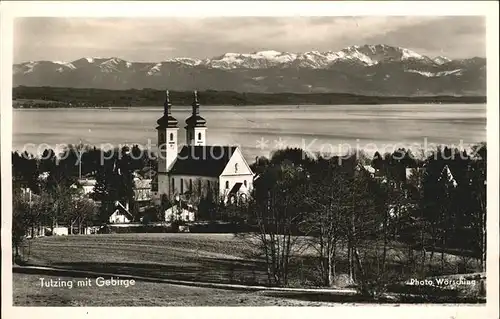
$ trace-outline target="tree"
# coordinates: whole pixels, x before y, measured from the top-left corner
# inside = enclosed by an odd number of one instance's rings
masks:
[[[67,169],[67,167],[57,165],[50,171],[47,179],[43,185],[43,189],[48,192],[53,200],[53,207],[51,214],[52,223],[51,228],[58,227],[58,223],[65,220],[65,214],[71,210],[71,204],[72,198],[79,190],[75,186],[77,182],[76,177],[69,175],[70,173]]]
[[[82,152],[81,159],[82,172],[82,176],[86,176],[88,175],[95,176],[101,165],[101,161],[103,157],[101,157],[102,151],[94,146],[93,148],[89,147],[90,146],[86,146],[80,151]]]
[[[98,167],[96,175],[96,184],[91,195],[92,199],[100,203],[99,213],[97,220],[102,223],[107,221],[109,217],[115,206],[115,201],[118,200],[118,192],[116,188],[116,183],[114,180],[116,177],[113,171],[113,160],[106,160],[102,165]]]
[[[119,151],[122,153],[115,158],[115,168],[114,173],[112,180],[114,184],[113,188],[117,190],[117,196],[119,201],[126,203],[128,203],[129,207],[135,207],[134,202],[134,172],[132,164],[132,157],[131,159],[129,148],[126,146]],[[136,216],[138,211],[132,211],[132,215]]]
[[[24,195],[19,191],[15,191],[13,194],[13,205],[12,228],[12,244],[14,248],[15,254],[15,260],[17,260],[21,257],[20,252],[20,248],[24,240],[29,224],[29,208]]]
[[[21,182],[25,187],[29,188],[36,193],[39,191],[38,174],[39,176],[38,161],[34,156],[26,152],[20,154],[17,152],[12,152],[12,172],[13,182]],[[19,185],[14,184],[15,189]]]
[[[50,172],[54,170],[57,164],[57,160],[55,152],[51,149],[46,149],[42,152],[42,156],[40,160],[40,171],[43,172]]]
[[[265,171],[266,167],[270,164],[269,159],[263,156],[259,157],[256,157],[255,162],[250,165],[250,167],[255,174],[258,175],[263,172]]]
[[[470,228],[474,230],[473,243],[476,243],[473,247],[480,259],[480,264],[483,271],[486,271],[486,225],[487,227],[486,219],[487,213],[486,209],[487,201],[486,203],[487,165],[487,150],[486,143],[481,143],[472,147],[473,154],[469,173],[471,190],[470,195],[473,200]]]
[[[312,247],[317,250],[320,260],[320,269],[324,284],[328,286],[333,286],[336,271],[337,247],[342,244],[346,237],[346,217],[348,213],[344,201],[349,195],[348,176],[344,170],[331,162],[326,162],[325,165],[317,165],[310,175],[306,188],[306,193],[304,197],[308,212],[304,219],[304,227],[311,238]]]
[[[298,228],[303,216],[304,204],[301,187],[305,184],[306,173],[301,169],[289,164],[272,165],[263,173],[254,187],[254,193],[248,207],[247,214],[247,219],[256,224],[259,229],[258,233],[247,235],[252,243],[257,246],[265,257],[267,267],[268,283],[275,285],[287,285],[288,281],[289,264],[292,256],[297,247],[297,238]]]
[[[371,295],[376,294],[379,288],[379,284],[385,274],[382,270],[385,266],[378,267],[377,271],[367,271],[366,267],[371,261],[376,256],[380,253],[378,248],[366,243],[380,238],[380,226],[384,224],[387,211],[385,206],[380,205],[379,199],[380,193],[380,186],[364,168],[359,168],[351,179],[349,191],[350,195],[346,199],[346,205],[349,209],[350,213],[348,217],[349,222],[347,230],[347,238],[349,251],[348,255],[356,266],[358,275],[353,279],[358,280],[361,293]]]
[[[91,223],[98,210],[94,202],[88,198],[80,197],[76,197],[72,202],[72,208],[68,216],[69,234],[73,234],[73,231],[75,224],[77,227],[79,235],[83,233],[83,229],[85,224]]]
[[[303,150],[299,148],[287,148],[285,149],[281,149],[273,152],[270,160],[270,164],[278,165],[281,164],[286,164],[293,165],[301,167],[306,167],[312,163],[312,158]]]

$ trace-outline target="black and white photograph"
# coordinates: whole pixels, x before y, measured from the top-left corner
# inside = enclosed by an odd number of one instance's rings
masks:
[[[490,108],[498,108],[498,100],[489,99],[490,26],[486,11],[481,15],[412,14],[384,15],[351,14],[335,15],[333,0],[331,10],[314,14],[279,14],[286,2],[275,4],[272,15],[202,15],[179,15],[165,8],[163,16],[104,16],[102,11],[85,15],[17,16],[12,19],[12,59],[7,73],[12,85],[1,90],[13,95],[2,108],[2,191],[9,190],[2,200],[2,259],[7,256],[12,307],[335,307],[341,305],[459,305],[485,308],[491,283],[498,286],[498,270],[498,203],[498,147],[498,131],[490,131]],[[491,177],[487,163],[493,156],[496,174]],[[185,11],[202,3],[184,1]]]

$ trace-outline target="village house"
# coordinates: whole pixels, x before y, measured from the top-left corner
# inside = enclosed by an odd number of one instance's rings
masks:
[[[129,204],[127,202],[124,206],[121,202],[117,201],[115,203],[115,209],[108,219],[109,223],[116,224],[120,224],[129,223],[133,220],[133,216],[130,212],[129,208]]]
[[[142,179],[136,174],[134,174],[134,201],[139,205],[139,213],[143,212],[149,207],[152,198],[151,179]],[[133,220],[133,216],[129,209],[129,203],[115,202],[115,209],[109,217],[109,223],[128,223]],[[93,191],[96,184],[96,179],[80,179],[77,184],[72,185],[73,188],[78,188],[81,190],[77,196],[82,196],[89,197]]]
[[[152,180],[150,179],[142,179],[138,177],[134,177],[134,201],[142,203],[151,201],[152,197]]]
[[[96,180],[94,179],[81,179],[77,181],[79,185],[82,189],[83,193],[82,195],[87,196],[91,193],[92,193],[96,184]]]
[[[164,217],[164,221],[167,222],[183,221],[188,222],[195,220],[195,216],[196,210],[193,205],[182,201],[177,201],[177,204],[170,207],[165,211]]]

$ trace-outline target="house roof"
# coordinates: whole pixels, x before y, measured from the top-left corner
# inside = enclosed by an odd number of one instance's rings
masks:
[[[150,189],[151,187],[152,180],[150,179],[143,179],[135,178],[134,181],[134,185],[136,190],[141,189]]]
[[[95,179],[81,179],[77,181],[79,182],[78,183],[82,186],[95,186],[97,182]]]
[[[126,215],[131,221],[133,218],[132,212],[131,214],[119,201],[116,201],[115,204],[116,209],[114,210],[113,214],[115,213],[119,213],[123,215]]]
[[[235,184],[231,190],[230,189],[229,195],[236,194],[240,189],[243,183],[239,182],[237,183],[235,183]]]
[[[189,175],[211,177],[219,177],[227,165],[230,159],[237,149],[237,146],[190,146],[186,145],[180,151],[169,173],[171,175]]]

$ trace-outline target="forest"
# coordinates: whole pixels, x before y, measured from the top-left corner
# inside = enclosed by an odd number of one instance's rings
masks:
[[[464,103],[486,103],[486,97],[468,96],[429,96],[413,97],[391,96],[365,96],[341,93],[316,93],[312,94],[278,93],[269,94],[261,93],[245,93],[225,91],[224,92],[209,90],[200,92],[199,97],[201,105],[230,105],[237,106],[270,105],[343,105],[366,104],[370,105],[387,104],[441,104]],[[30,87],[21,86],[13,88],[13,108],[86,108],[119,107],[162,106],[165,98],[165,91],[146,89],[139,90],[135,89],[121,91],[115,90],[71,88],[41,87]],[[192,101],[192,92],[180,92],[170,91],[172,105],[190,105]]]

